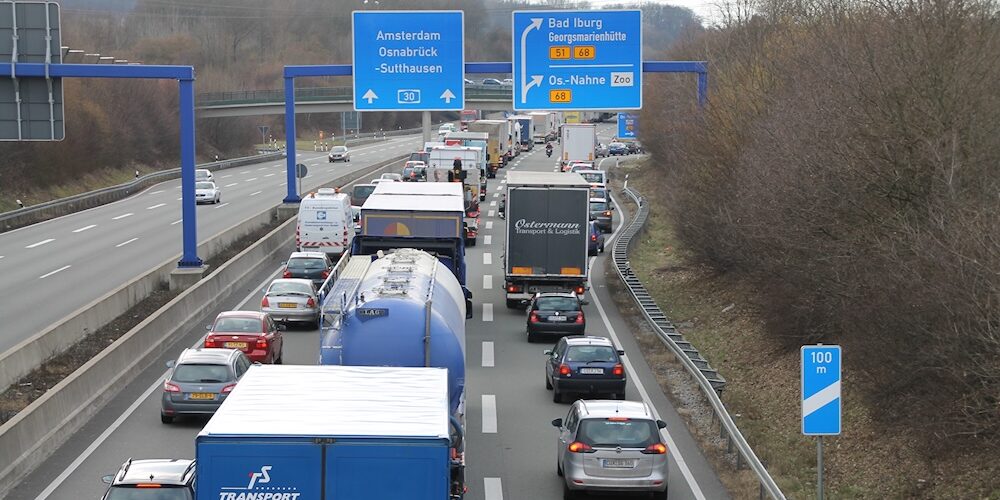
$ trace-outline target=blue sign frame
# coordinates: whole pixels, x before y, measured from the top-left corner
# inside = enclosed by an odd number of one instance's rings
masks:
[[[639,118],[639,114],[629,113],[617,113],[617,137],[619,138],[633,139],[637,137]]]
[[[837,345],[810,345],[801,347],[801,399],[802,415],[801,426],[803,435],[839,435],[841,431],[842,398],[841,394],[842,364],[841,347]]]
[[[352,43],[354,108],[358,111],[460,111],[465,107],[464,64],[464,11],[422,11],[353,11],[352,16]]]
[[[512,12],[513,110],[579,110],[642,109],[642,10],[627,10],[542,10],[516,11]]]

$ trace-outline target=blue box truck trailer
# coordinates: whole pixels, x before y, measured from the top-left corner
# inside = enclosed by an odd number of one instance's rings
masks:
[[[196,438],[197,500],[454,500],[461,499],[464,487],[455,488],[451,451],[456,438],[449,433],[448,370],[439,368],[261,365],[251,367],[224,403]]]

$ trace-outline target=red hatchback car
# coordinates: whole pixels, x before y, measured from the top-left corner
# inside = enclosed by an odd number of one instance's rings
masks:
[[[279,325],[275,323],[269,314],[255,311],[226,311],[219,314],[213,324],[205,327],[209,332],[204,343],[204,348],[227,348],[241,350],[251,361],[269,364],[282,364],[283,337],[281,332],[285,329],[284,325]]]

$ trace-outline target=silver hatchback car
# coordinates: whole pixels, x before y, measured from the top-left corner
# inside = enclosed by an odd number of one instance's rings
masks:
[[[185,348],[176,360],[166,363],[170,370],[164,383],[161,401],[161,423],[172,423],[176,417],[187,415],[213,415],[252,363],[240,350],[218,348]]]
[[[291,278],[279,278],[272,281],[269,286],[265,289],[260,310],[271,315],[274,320],[280,322],[306,322],[318,327],[319,315],[319,301],[314,284],[311,279]]]
[[[642,402],[603,400],[580,400],[573,404],[565,419],[557,418],[551,424],[559,429],[557,448],[557,473],[564,478],[564,499],[573,499],[579,491],[652,493],[655,500],[667,499],[668,452],[659,431],[667,426],[664,422],[656,419],[648,405]]]

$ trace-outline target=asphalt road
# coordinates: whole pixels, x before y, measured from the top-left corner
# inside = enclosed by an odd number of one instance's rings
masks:
[[[5,326],[0,331],[0,353],[8,349],[97,298],[181,252],[180,179],[155,185],[139,194],[114,203],[0,234],[0,273],[3,277],[5,299],[0,302],[0,318]],[[201,242],[267,208],[281,203],[286,193],[284,159],[218,171],[215,175],[217,183],[222,189],[222,204],[197,206],[198,237]],[[330,164],[322,152],[301,152],[298,159],[312,168],[301,185],[307,190],[340,176],[416,149],[421,145],[420,136],[407,136],[352,149],[352,162]]]
[[[555,472],[556,431],[549,423],[554,417],[565,417],[569,404],[554,404],[542,381],[544,343],[528,344],[524,333],[524,313],[506,309],[502,290],[502,255],[504,220],[495,216],[495,205],[503,179],[491,180],[479,245],[468,250],[469,286],[473,293],[475,317],[467,322],[467,458],[468,500],[528,500],[561,498],[561,483]],[[182,347],[200,343],[204,328],[219,311],[215,311],[187,326],[189,333],[130,385],[12,492],[11,498],[73,500],[99,497],[104,489],[100,476],[114,473],[126,458],[194,457],[194,438],[205,420],[183,420],[168,426],[159,422],[161,384],[166,371],[163,363],[177,355]],[[649,401],[668,426],[663,434],[671,455],[669,482],[671,499],[723,499],[729,497],[669,401],[663,396],[649,367],[645,363],[624,319],[616,309],[604,282],[604,267],[610,259],[605,254],[593,259],[590,304],[586,306],[589,334],[609,336],[627,353],[628,399]],[[285,331],[285,363],[312,364],[317,361],[319,332],[306,330]],[[222,309],[257,309],[264,285],[278,273],[277,260],[272,271],[255,276],[258,286],[232,291]],[[523,154],[507,169],[552,170],[555,159],[547,159],[538,147],[533,153]]]

